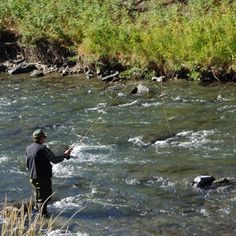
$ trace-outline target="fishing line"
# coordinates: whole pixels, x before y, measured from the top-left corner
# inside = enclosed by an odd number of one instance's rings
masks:
[[[81,144],[81,142],[87,135],[90,131],[95,125],[100,118],[101,118],[104,113],[106,113],[106,112],[118,98],[120,93],[121,93],[126,89],[128,85],[125,85],[120,91],[106,107],[102,112],[102,115],[98,116],[91,124],[78,141],[77,141],[73,144],[71,145],[69,149],[71,150],[77,146],[77,145]]]
[[[86,137],[90,130],[94,127],[97,122],[102,116],[112,105],[118,98],[120,93],[124,92],[124,91],[128,86],[129,85],[125,85],[117,94],[112,100],[106,107],[102,112],[102,115],[99,115],[91,124],[85,131],[83,135],[73,144],[69,147],[70,152],[71,151],[77,146],[81,144],[82,140]],[[66,178],[64,178],[64,180],[62,184],[64,184],[66,180]],[[105,86],[104,87],[105,89]]]
[[[102,115],[99,115],[91,124],[78,141],[71,145],[69,149],[71,150],[77,146],[77,145],[81,144],[81,142],[87,135],[90,131],[95,125],[97,122],[102,116],[112,105],[118,98],[120,93],[124,92],[124,91],[128,86],[129,85],[125,85],[117,94],[113,99],[106,107],[102,112]],[[163,94],[164,96],[163,82],[161,82],[161,93],[162,103],[164,115],[165,117],[166,125],[168,129],[170,136],[173,137],[173,133],[170,125],[167,113],[166,106],[164,98]]]
[[[171,136],[172,138],[173,136],[173,134],[169,121],[166,109],[166,103],[165,105],[164,94],[163,83],[161,80],[161,93],[162,103],[164,115],[165,115],[166,125]]]

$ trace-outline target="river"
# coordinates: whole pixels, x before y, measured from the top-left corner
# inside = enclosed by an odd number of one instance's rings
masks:
[[[166,82],[162,84],[145,81],[140,81],[151,89],[152,93],[145,95],[130,95],[131,90],[140,82],[118,83],[107,85],[96,79],[87,80],[81,76],[30,78],[24,75],[15,77],[2,75],[0,79],[0,193],[1,207],[6,199],[10,202],[20,202],[31,197],[31,189],[28,179],[26,167],[25,149],[31,142],[32,131],[42,127],[48,134],[47,144],[59,155],[65,146],[77,143],[72,153],[73,157],[69,160],[53,166],[53,188],[55,192],[52,202],[49,206],[49,212],[54,215],[61,214],[56,223],[55,235],[65,235],[57,229],[76,212],[81,209],[68,224],[68,235],[205,235],[236,235],[236,188],[221,192],[196,190],[190,184],[197,175],[212,175],[216,178],[229,177],[235,178],[236,150],[236,84],[216,84],[202,86],[195,82],[179,81]],[[175,137],[170,137],[170,133],[175,133]]]

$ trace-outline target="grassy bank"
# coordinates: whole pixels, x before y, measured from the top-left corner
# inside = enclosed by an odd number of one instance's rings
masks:
[[[10,0],[1,0],[0,7],[0,29],[10,29],[20,34],[22,44],[32,44],[42,39],[59,42],[71,48],[79,55],[85,56],[87,60],[92,61],[102,57],[115,58],[124,65],[140,68],[148,68],[157,74],[168,73],[185,69],[191,78],[196,79],[202,71],[211,70],[216,77],[226,72],[231,73],[236,71],[236,65],[235,61],[236,51],[236,2],[228,0],[190,0],[185,3],[181,1],[153,0],[146,1],[96,0],[22,0],[18,1]]]

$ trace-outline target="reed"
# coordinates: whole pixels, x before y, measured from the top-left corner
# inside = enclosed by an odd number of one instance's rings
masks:
[[[33,216],[32,207],[32,201],[26,204],[22,203],[21,207],[19,208],[14,207],[7,204],[6,200],[5,203],[1,212],[3,221],[1,227],[1,235],[4,236],[26,236],[45,235],[52,231],[54,223],[55,223],[55,219],[49,218],[51,219],[48,219],[44,217],[39,214],[35,216]]]

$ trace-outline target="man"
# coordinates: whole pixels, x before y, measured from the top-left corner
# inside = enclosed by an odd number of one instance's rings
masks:
[[[33,135],[34,143],[27,147],[26,149],[27,163],[27,167],[29,171],[30,182],[34,190],[35,196],[35,210],[39,212],[43,215],[47,215],[47,204],[51,198],[52,192],[52,185],[51,181],[52,173],[52,167],[51,162],[55,164],[61,162],[65,159],[70,159],[71,148],[66,150],[63,155],[59,156],[55,156],[53,152],[45,145],[44,145],[46,137],[46,133],[43,130],[39,129],[35,131],[34,130]]]

